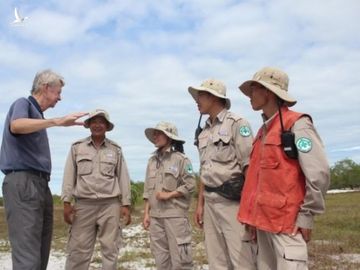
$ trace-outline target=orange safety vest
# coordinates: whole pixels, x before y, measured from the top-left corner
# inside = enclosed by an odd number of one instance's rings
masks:
[[[303,202],[305,191],[305,177],[297,159],[291,159],[287,157],[282,148],[281,141],[281,127],[279,113],[273,120],[268,127],[266,136],[263,139],[262,129],[260,129],[254,141],[245,183],[242,193],[240,206],[238,214],[238,220],[243,223],[248,224],[265,231],[276,233],[291,233],[294,227],[298,213]],[[304,114],[291,111],[286,107],[282,107],[282,113],[283,121],[285,130],[289,130],[298,119],[305,115]]]

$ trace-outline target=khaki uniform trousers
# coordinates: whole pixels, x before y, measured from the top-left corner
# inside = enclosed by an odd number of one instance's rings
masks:
[[[292,269],[301,270],[308,270],[307,263],[308,259],[307,250],[307,245],[300,233],[294,236],[291,236],[287,234],[278,234],[267,232],[261,230],[257,230],[258,254],[258,264],[259,270],[294,270]]]
[[[157,270],[168,270],[193,269],[192,253],[191,246],[191,226],[187,217],[162,218],[156,218],[152,217],[150,221],[150,245],[151,251],[155,259]]]
[[[238,222],[237,218],[237,214],[239,207],[239,203],[235,201],[231,201],[224,198],[211,198],[205,197],[204,216],[204,222],[205,244],[208,260],[210,270],[223,270],[256,269],[256,259],[257,245],[252,241],[250,241],[251,237],[249,233],[245,230],[245,226]]]
[[[94,249],[96,238],[97,236],[101,245],[102,263],[102,269],[107,270],[113,270],[117,269],[117,260],[121,238],[120,223],[120,203],[117,197],[116,199],[90,200],[78,200],[75,204],[75,216],[70,230],[70,234],[67,249],[68,254],[65,269],[70,270],[88,270],[90,262]]]

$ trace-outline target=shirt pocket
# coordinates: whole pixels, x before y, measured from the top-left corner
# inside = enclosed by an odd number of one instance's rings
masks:
[[[215,136],[213,140],[214,148],[214,152],[211,160],[222,163],[227,163],[227,162],[235,159],[235,151],[232,146],[230,140],[231,142],[231,136],[227,135],[226,136],[222,136],[218,135],[220,136]]]
[[[117,161],[114,155],[109,156],[104,153],[105,154],[101,155],[100,164],[100,171],[102,175],[110,177],[114,177]]]
[[[146,189],[144,190],[146,194],[150,195],[148,196],[152,195],[155,189],[156,179],[156,173],[154,172],[150,172],[146,180]]]
[[[284,153],[282,149],[281,137],[280,133],[278,134],[273,134],[269,136],[266,137],[264,143],[264,151],[263,155],[267,157],[268,159],[272,160],[276,160],[278,159],[277,155],[279,148]]]
[[[208,140],[208,137],[206,136],[199,136],[198,141],[199,139],[199,143],[198,147],[200,159],[202,162],[205,158],[205,153]]]
[[[77,170],[77,174],[80,175],[88,175],[92,173],[93,167],[92,157],[89,155],[78,155],[76,158]]]
[[[164,176],[163,189],[166,191],[175,191],[178,186],[178,184],[179,168],[168,168],[164,170]]]

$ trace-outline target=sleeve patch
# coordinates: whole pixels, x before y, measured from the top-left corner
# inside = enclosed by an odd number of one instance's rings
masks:
[[[301,137],[296,141],[296,145],[297,149],[301,152],[306,153],[310,152],[312,148],[312,143],[311,139],[303,137]]]
[[[243,137],[249,137],[251,135],[251,131],[249,127],[247,126],[241,126],[239,130],[240,135]]]
[[[191,164],[190,163],[186,165],[185,169],[188,174],[193,174],[193,168]]]

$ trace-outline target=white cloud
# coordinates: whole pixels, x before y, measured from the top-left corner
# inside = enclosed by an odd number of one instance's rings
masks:
[[[345,4],[341,0],[319,1],[246,1],[185,0],[171,1],[117,1],[73,0],[70,5],[65,1],[40,1],[28,3],[21,9],[31,18],[24,27],[15,29],[8,25],[0,27],[2,34],[0,41],[0,90],[2,95],[0,117],[4,118],[11,103],[17,96],[27,96],[33,77],[38,70],[50,67],[64,75],[66,83],[62,95],[63,99],[54,109],[45,112],[46,117],[54,117],[76,111],[88,111],[99,107],[107,109],[117,128],[108,135],[122,145],[132,178],[139,180],[143,179],[146,164],[153,147],[144,136],[144,129],[162,120],[174,121],[186,141],[185,150],[194,163],[194,167],[198,169],[198,154],[192,144],[198,115],[195,103],[187,91],[188,85],[199,85],[205,78],[214,77],[222,80],[227,84],[228,95],[232,100],[232,111],[240,113],[250,121],[255,132],[261,123],[260,113],[252,111],[248,99],[237,88],[239,84],[250,78],[257,70],[266,65],[277,66],[287,71],[290,77],[290,93],[299,100],[294,109],[311,114],[325,145],[332,163],[345,157],[360,161],[358,143],[360,129],[358,121],[360,99],[358,94],[360,62],[358,13],[360,5],[357,0],[350,0]],[[76,128],[51,128],[49,134],[52,150],[54,170],[54,190],[58,193],[65,158],[71,142],[88,135],[88,130]],[[1,9],[0,14],[7,13]]]
[[[45,59],[42,55],[27,49],[21,42],[18,44],[14,42],[10,42],[5,39],[0,39],[0,62],[2,68],[9,68],[13,70],[32,70],[37,68],[44,63]],[[21,28],[14,28],[13,31],[17,31]]]

